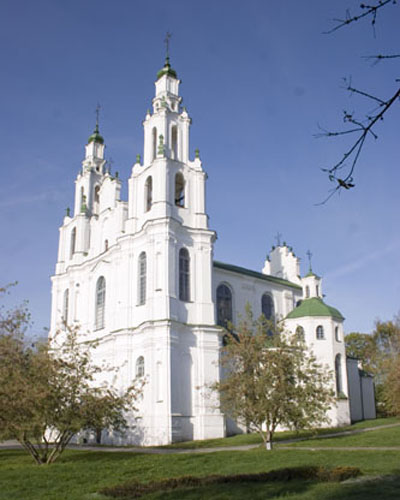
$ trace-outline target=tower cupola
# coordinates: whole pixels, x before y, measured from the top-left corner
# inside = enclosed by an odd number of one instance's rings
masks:
[[[100,144],[104,144],[104,138],[100,135],[99,130],[98,122],[96,122],[96,126],[94,131],[92,135],[90,136],[88,140],[88,144],[92,143],[90,142],[95,142]]]
[[[322,278],[317,275],[312,271],[311,260],[312,255],[310,251],[308,251],[307,254],[309,261],[309,270],[307,274],[301,279],[303,290],[303,299],[314,298],[323,298],[321,286],[322,282]]]
[[[164,65],[158,72],[157,75],[157,82],[162,76],[167,75],[173,78],[177,79],[177,74],[175,70],[171,68],[169,57],[167,54]]]
[[[84,168],[89,169],[94,168],[98,173],[103,173],[104,162],[104,151],[105,147],[104,140],[103,136],[99,133],[99,111],[100,107],[97,105],[96,112],[96,123],[95,128],[93,132],[88,139],[87,145],[85,147],[85,158],[83,164]]]

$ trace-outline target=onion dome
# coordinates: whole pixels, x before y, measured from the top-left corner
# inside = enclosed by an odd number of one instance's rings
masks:
[[[160,69],[157,74],[157,80],[161,78],[163,75],[167,75],[177,79],[177,74],[175,70],[173,69],[172,68],[169,61],[169,56],[167,56],[165,60],[165,62],[163,68]]]

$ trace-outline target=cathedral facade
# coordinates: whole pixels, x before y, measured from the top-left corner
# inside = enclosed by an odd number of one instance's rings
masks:
[[[78,323],[85,337],[100,342],[94,353],[94,361],[116,367],[116,371],[105,370],[103,376],[108,382],[122,389],[130,385],[136,377],[144,377],[146,382],[138,413],[130,417],[128,434],[124,437],[112,435],[103,430],[102,442],[159,445],[183,440],[217,438],[238,431],[236,425],[219,412],[217,395],[210,396],[203,388],[220,379],[219,352],[227,320],[235,323],[248,302],[256,317],[263,313],[268,318],[285,319],[285,327],[292,332],[300,332],[319,360],[335,374],[331,381],[337,392],[337,401],[330,411],[331,425],[344,425],[351,421],[347,363],[343,335],[343,318],[340,312],[324,303],[320,278],[311,272],[301,278],[299,260],[285,243],[273,247],[260,273],[213,260],[213,247],[217,234],[209,228],[205,200],[206,174],[197,150],[191,157],[189,135],[191,120],[181,102],[178,78],[167,57],[164,67],[158,72],[151,112],[147,112],[144,122],[144,142],[143,159],[138,155],[128,182],[128,201],[120,200],[121,180],[107,170],[104,155],[105,145],[97,124],[87,143],[82,168],[75,181],[75,200],[73,213],[67,213],[60,229],[59,248],[55,274],[52,278],[52,303],[51,334],[65,323]]]

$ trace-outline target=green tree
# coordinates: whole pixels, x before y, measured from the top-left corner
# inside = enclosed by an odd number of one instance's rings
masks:
[[[260,434],[267,450],[272,448],[273,435],[279,425],[294,429],[310,428],[327,421],[327,410],[334,401],[333,374],[317,363],[315,358],[307,349],[301,338],[287,333],[262,317],[255,321],[248,305],[245,317],[240,322],[237,328],[233,328],[234,334],[227,335],[221,354],[221,364],[225,373],[221,381],[211,387],[219,392],[222,411],[235,420],[244,425],[249,426]]]
[[[104,384],[99,385],[96,379],[102,368],[92,363],[90,355],[96,346],[91,342],[80,342],[79,327],[67,327],[52,340],[37,345],[27,344],[24,338],[24,333],[29,320],[29,314],[25,306],[5,312],[1,312],[0,323],[0,437],[16,439],[31,455],[37,464],[50,464],[58,458],[74,435],[80,431],[108,428],[120,433],[126,429],[127,423],[124,415],[135,410],[135,401],[140,397],[143,383],[135,381],[123,394]]]
[[[346,354],[350,357],[356,358],[361,361],[364,370],[375,374],[377,370],[377,364],[378,360],[376,340],[374,335],[355,332],[346,335],[345,338]]]
[[[389,414],[400,414],[400,404],[397,411],[396,397],[400,398],[396,393],[396,376],[400,374],[398,366],[400,363],[400,322],[397,316],[393,320],[385,321],[377,321],[374,330],[372,334],[351,333],[345,337],[346,349],[347,355],[360,359],[363,369],[374,375],[376,403],[378,414],[385,416]]]

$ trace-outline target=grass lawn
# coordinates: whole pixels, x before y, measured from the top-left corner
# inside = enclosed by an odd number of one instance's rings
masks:
[[[394,417],[389,418],[381,418],[373,420],[368,420],[356,423],[352,425],[338,428],[329,428],[317,429],[314,431],[302,431],[298,432],[292,431],[287,431],[277,432],[274,437],[274,441],[278,441],[289,439],[303,437],[310,437],[327,434],[339,431],[356,430],[385,425],[400,423],[400,418]],[[258,444],[262,444],[262,440],[259,434],[242,434],[222,439],[212,439],[200,441],[179,442],[169,445],[163,447],[167,448],[196,449],[200,448],[217,447],[234,446]]]
[[[359,467],[365,475],[378,475],[399,474],[400,451],[342,451],[333,449],[326,451],[307,451],[294,448],[289,450],[274,449],[271,453],[258,448],[250,451],[245,451],[166,455],[147,455],[129,452],[111,452],[67,450],[58,462],[50,466],[36,466],[28,455],[19,450],[0,450],[0,500],[85,500],[105,498],[96,493],[102,488],[134,480],[144,482],[188,475],[201,476],[217,474],[257,473],[285,467],[311,465]],[[194,498],[239,499],[247,498],[258,499],[285,497],[296,500],[373,499],[377,498],[400,499],[400,480],[386,479],[380,482],[355,484],[320,483],[305,481],[299,482],[259,484],[251,483],[209,485],[203,488],[157,493],[141,497],[147,499],[190,499]],[[362,439],[373,434],[382,435],[389,440],[392,432],[392,443],[398,439],[399,431],[394,428],[373,431],[355,436],[360,446]],[[302,442],[314,446],[315,440]],[[330,439],[320,440],[325,444]]]
[[[391,428],[374,430],[359,434],[346,436],[339,436],[330,438],[318,439],[314,439],[307,441],[302,441],[290,444],[290,446],[297,447],[305,446],[320,447],[344,447],[351,446],[358,447],[356,446],[365,447],[387,447],[400,446],[400,426]]]

